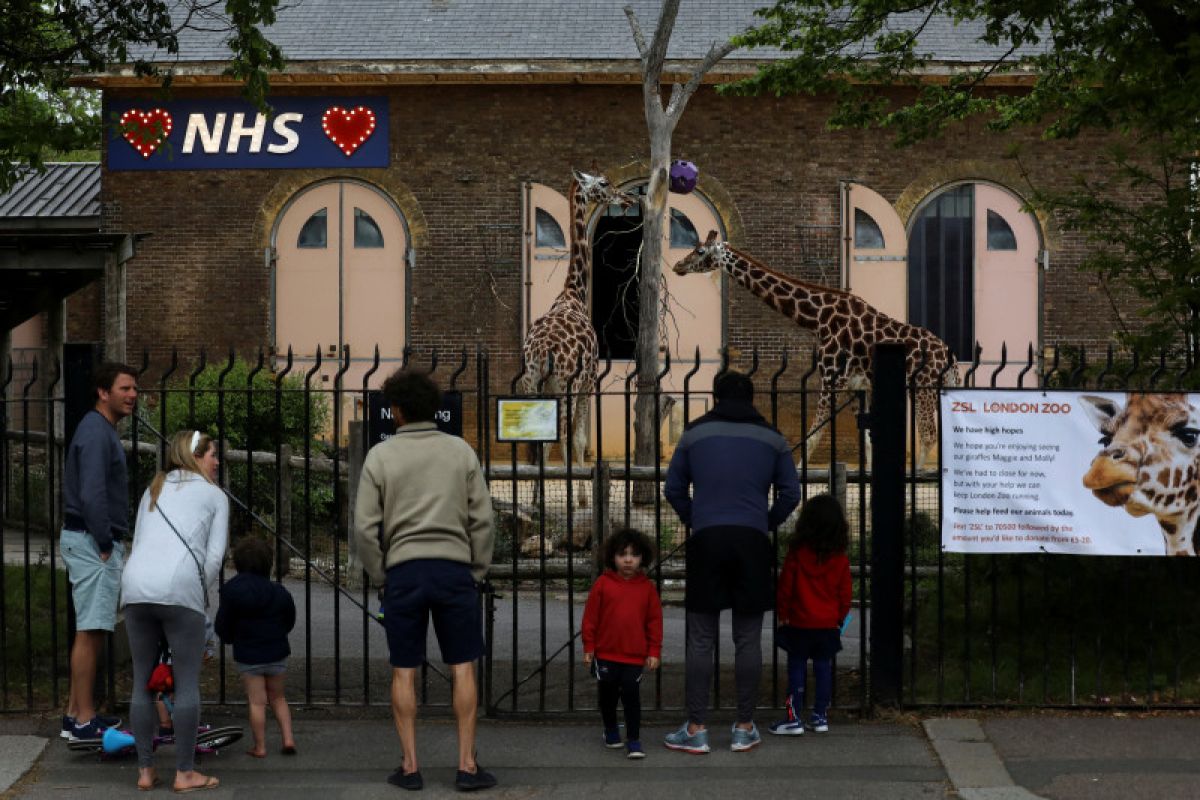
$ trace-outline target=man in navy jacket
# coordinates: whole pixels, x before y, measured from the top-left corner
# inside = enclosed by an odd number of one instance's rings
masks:
[[[749,750],[762,742],[753,720],[762,668],[761,635],[763,613],[775,605],[771,576],[774,557],[768,531],[784,522],[800,501],[799,483],[787,441],[753,407],[753,384],[746,375],[728,370],[713,381],[714,409],[689,425],[677,445],[667,473],[664,494],[684,524],[693,529],[687,543],[685,692],[688,718],[683,727],[665,737],[668,748],[706,754],[709,748],[706,720],[720,610],[732,608],[737,720],[732,732],[731,750]],[[772,487],[777,491],[774,503],[769,502]]]

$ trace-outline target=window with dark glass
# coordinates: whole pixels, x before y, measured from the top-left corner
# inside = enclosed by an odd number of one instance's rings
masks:
[[[675,248],[693,248],[699,244],[699,238],[696,230],[686,215],[673,208],[670,213],[670,247]]]
[[[384,248],[384,240],[381,230],[372,217],[366,212],[356,207],[354,211],[354,248]]]
[[[908,322],[927,328],[945,341],[960,360],[970,360],[973,355],[974,327],[974,184],[964,184],[947,190],[927,204],[918,214],[910,231],[908,249]]]
[[[298,236],[297,248],[305,248],[318,249],[327,247],[327,208],[322,208],[312,214],[302,227]]]
[[[537,208],[535,222],[536,230],[536,247],[566,247],[565,240],[562,229],[552,215],[543,209]]]
[[[992,251],[1010,251],[1018,249],[1014,233],[1005,219],[998,213],[989,209],[987,213],[987,250]]]
[[[860,208],[855,208],[854,244],[857,249],[882,249],[885,245],[883,234],[879,226],[872,216]]]

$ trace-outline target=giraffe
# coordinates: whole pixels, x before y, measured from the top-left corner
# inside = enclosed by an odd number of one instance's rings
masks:
[[[1130,516],[1139,517],[1152,513],[1160,524],[1167,555],[1196,555],[1196,531],[1200,515],[1200,415],[1184,393],[1147,394],[1130,392],[1123,409],[1112,398],[1084,395],[1082,407],[1101,434],[1102,450],[1093,458],[1082,484],[1106,505],[1123,508]]]
[[[571,221],[569,264],[564,286],[549,310],[530,325],[523,344],[523,353],[526,369],[522,379],[522,391],[527,394],[537,393],[540,384],[546,393],[573,397],[573,457],[582,465],[587,443],[589,398],[595,383],[599,353],[596,334],[591,318],[589,301],[591,254],[587,224],[589,208],[594,204],[611,203],[629,206],[637,202],[637,198],[615,188],[606,177],[572,170],[573,175],[569,195],[569,210]]]
[[[816,356],[821,385],[838,391],[870,389],[872,346],[881,343],[900,343],[906,347],[906,376],[909,383],[921,387],[916,393],[918,435],[918,468],[937,440],[937,386],[959,384],[956,360],[947,345],[929,330],[895,320],[848,292],[801,281],[768,268],[717,238],[717,231],[709,232],[707,239],[672,267],[676,274],[700,273],[722,269],[748,290],[801,327],[816,332]],[[811,455],[819,443],[831,412],[831,392],[821,391],[815,418],[806,435],[806,453]]]

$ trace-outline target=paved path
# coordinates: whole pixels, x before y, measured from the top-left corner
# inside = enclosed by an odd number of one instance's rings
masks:
[[[944,771],[916,725],[846,723],[835,726],[829,735],[782,739],[772,738],[754,751],[734,754],[727,749],[728,734],[724,729],[713,731],[714,753],[704,757],[666,751],[659,743],[670,727],[651,725],[643,732],[650,756],[642,762],[630,762],[622,752],[602,748],[598,724],[552,724],[483,722],[479,736],[480,760],[502,783],[487,796],[506,798],[616,796],[626,798],[788,797],[926,799],[944,798],[949,788]],[[207,759],[202,768],[221,778],[223,786],[206,797],[242,795],[255,798],[395,798],[398,790],[383,781],[399,761],[398,746],[389,720],[327,720],[318,712],[299,712],[295,731],[301,756],[290,760],[273,753],[263,762],[243,756],[240,749]],[[58,800],[66,792],[89,799],[130,796],[137,776],[133,761],[105,762],[69,751],[60,740],[51,741],[33,772],[16,787],[12,797]],[[451,792],[455,752],[453,724],[444,719],[422,722],[419,734],[426,797],[448,796]],[[171,749],[164,749],[157,758],[162,777],[171,777]],[[0,752],[8,753],[6,737],[0,737]]]

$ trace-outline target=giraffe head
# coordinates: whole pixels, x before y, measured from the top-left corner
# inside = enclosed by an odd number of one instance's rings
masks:
[[[630,207],[638,202],[638,198],[617,188],[604,176],[594,169],[592,174],[572,169],[573,177],[578,186],[578,191],[585,204],[617,204],[623,207]]]
[[[1082,396],[1083,408],[1101,433],[1101,452],[1095,456],[1082,482],[1101,501],[1111,506],[1122,506],[1134,517],[1153,514],[1165,525],[1164,519],[1188,513],[1200,503],[1200,415],[1188,401],[1186,394],[1131,394],[1123,409],[1109,398]]]
[[[693,251],[676,263],[672,268],[676,275],[685,275],[691,273],[702,273],[709,272],[719,269],[722,255],[728,251],[726,243],[718,240],[718,234],[716,230],[710,231],[705,241],[695,247]]]

